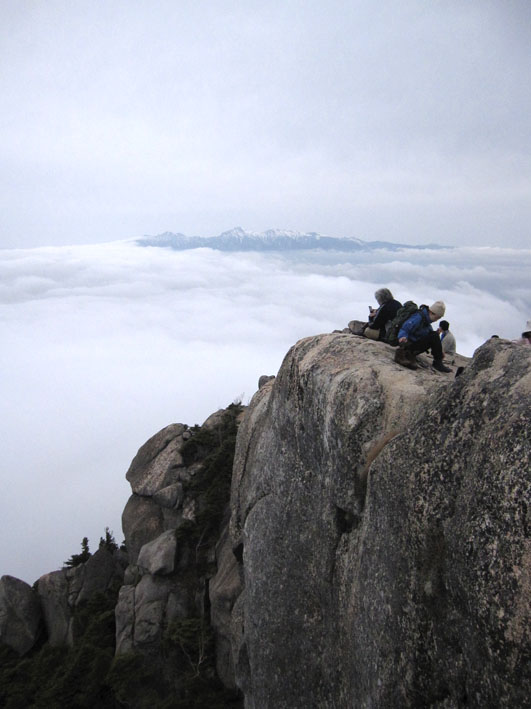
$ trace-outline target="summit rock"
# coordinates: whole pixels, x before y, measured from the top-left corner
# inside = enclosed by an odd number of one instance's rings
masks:
[[[412,372],[394,363],[390,346],[343,334],[331,334],[301,340],[289,351],[276,378],[264,384],[251,401],[239,431],[233,476],[231,533],[234,552],[240,563],[243,589],[234,603],[236,677],[248,708],[344,707],[376,708],[433,707],[524,707],[531,693],[530,596],[531,551],[529,533],[531,501],[530,450],[531,348],[501,340],[491,340],[481,347],[459,377],[437,373],[429,366]]]

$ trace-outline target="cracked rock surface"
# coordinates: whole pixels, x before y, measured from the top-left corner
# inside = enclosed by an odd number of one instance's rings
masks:
[[[530,582],[529,502],[531,348],[495,339],[482,346],[460,376],[436,373],[430,366],[408,371],[393,362],[394,350],[386,345],[340,333],[303,339],[289,351],[275,380],[266,381],[250,403],[238,434],[232,486],[231,537],[244,585],[233,611],[233,646],[237,680],[248,708],[347,707],[520,707],[530,694],[529,632]]]

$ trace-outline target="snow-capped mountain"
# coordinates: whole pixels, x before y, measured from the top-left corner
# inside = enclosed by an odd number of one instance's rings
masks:
[[[353,237],[346,237],[342,238],[326,236],[313,232],[302,233],[298,232],[272,229],[264,232],[246,232],[240,226],[216,236],[209,237],[187,236],[181,233],[166,232],[155,236],[147,235],[134,241],[137,245],[144,246],[169,247],[176,250],[183,250],[201,248],[208,248],[224,251],[278,251],[319,249],[350,252],[380,249],[393,250],[415,248],[445,248],[433,244],[422,246],[414,246],[382,241],[366,241]]]

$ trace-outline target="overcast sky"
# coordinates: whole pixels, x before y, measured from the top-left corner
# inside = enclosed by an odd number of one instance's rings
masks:
[[[278,228],[415,243],[526,246],[531,218],[530,118],[531,114],[531,3],[527,0],[204,0],[110,0],[106,2],[5,0],[0,5],[0,247],[14,247],[102,242],[171,230],[208,236],[238,225],[250,230]]]

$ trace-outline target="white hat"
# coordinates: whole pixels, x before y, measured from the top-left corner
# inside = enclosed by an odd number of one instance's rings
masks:
[[[443,301],[436,301],[436,302],[432,304],[429,308],[430,311],[437,316],[437,320],[443,317],[445,313],[445,305]]]

